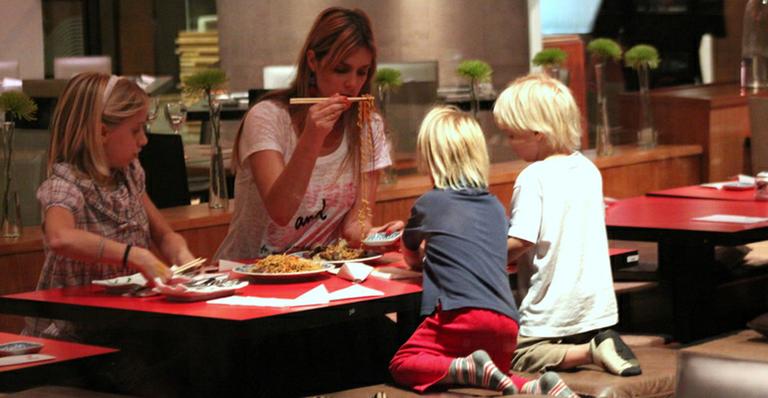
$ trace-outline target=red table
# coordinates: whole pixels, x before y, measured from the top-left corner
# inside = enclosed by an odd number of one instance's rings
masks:
[[[696,221],[692,218],[717,214],[768,217],[768,202],[714,200],[645,196],[620,201],[608,208],[606,218],[609,239],[649,241],[658,243],[659,273],[662,285],[670,289],[673,309],[673,333],[680,341],[688,341],[727,330],[735,325],[742,326],[765,303],[753,297],[744,297],[746,305],[730,306],[728,301],[746,294],[733,284],[720,284],[714,265],[714,253],[716,245],[735,245],[768,239],[768,222],[745,224]]]
[[[648,196],[705,199],[754,202],[755,189],[739,190],[730,190],[710,188],[703,187],[698,185],[688,186],[655,191],[647,193]]]
[[[40,354],[54,355],[55,359],[0,367],[0,390],[17,389],[43,383],[56,382],[54,375],[77,374],[80,369],[93,363],[95,358],[103,359],[119,351],[111,348],[32,337],[0,332],[0,344],[16,341],[30,341],[44,344]]]

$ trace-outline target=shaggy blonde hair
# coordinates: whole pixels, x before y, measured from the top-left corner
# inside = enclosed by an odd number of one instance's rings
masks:
[[[51,174],[54,163],[69,163],[78,172],[89,177],[100,184],[110,183],[111,176],[101,136],[102,126],[113,128],[135,115],[148,106],[148,95],[136,84],[126,79],[118,79],[110,93],[104,93],[111,76],[105,74],[88,72],[75,75],[66,85],[54,111],[51,124],[51,138],[46,173]],[[110,95],[104,99],[105,94]]]
[[[543,74],[531,74],[515,80],[501,93],[495,102],[493,113],[496,122],[501,128],[515,132],[529,131],[544,134],[554,150],[570,152],[579,149],[582,131],[581,126],[581,114],[568,88],[560,82]]]
[[[490,164],[484,135],[477,121],[470,115],[464,113],[454,106],[435,107],[427,114],[421,124],[417,140],[417,162],[420,171],[430,173],[436,188],[443,189],[447,188],[458,189],[470,187],[481,188],[487,188]]]

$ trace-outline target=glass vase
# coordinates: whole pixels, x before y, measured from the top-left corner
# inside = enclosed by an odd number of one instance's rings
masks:
[[[637,134],[638,142],[638,146],[644,149],[649,149],[657,146],[658,134],[654,127],[651,106],[650,92],[649,88],[650,84],[650,69],[646,64],[642,64],[637,68],[639,87],[640,113],[640,122]]]
[[[220,141],[220,125],[221,103],[209,97],[209,119],[211,126],[211,159],[209,173],[209,208],[216,209],[227,209],[229,200],[226,178],[226,170],[224,163],[223,152]]]
[[[742,57],[740,75],[742,87],[754,90],[768,87],[768,0],[749,0],[746,5],[744,14],[742,36]]]
[[[392,131],[386,117],[389,108],[390,98],[390,89],[380,85],[377,87],[377,91],[379,102],[379,111],[383,119],[384,123],[386,140],[390,150],[390,157],[392,164],[384,170],[381,182],[384,184],[392,184],[396,183],[397,179],[395,164],[395,157],[397,141],[396,133]]]
[[[607,156],[613,154],[613,147],[610,140],[610,126],[607,108],[607,100],[605,94],[605,62],[599,62],[594,65],[596,88],[597,111],[596,136],[596,148],[598,156]]]
[[[0,159],[0,165],[2,172],[2,181],[0,187],[0,236],[4,238],[16,238],[21,236],[22,232],[22,228],[21,211],[18,192],[14,190],[12,185],[13,165],[13,154],[15,130],[14,122],[10,121],[4,121],[0,133],[0,139],[2,156]]]

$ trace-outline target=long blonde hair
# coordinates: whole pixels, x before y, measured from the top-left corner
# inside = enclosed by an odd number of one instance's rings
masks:
[[[51,175],[54,163],[67,163],[73,166],[77,172],[89,177],[99,184],[110,183],[111,176],[101,136],[102,126],[114,127],[135,115],[148,105],[148,98],[145,92],[134,83],[126,79],[117,79],[109,93],[105,92],[111,76],[105,74],[88,72],[79,74],[71,78],[66,85],[54,111],[50,129],[51,135],[47,165],[47,174]]]
[[[318,61],[327,59],[326,68],[332,68],[345,59],[355,50],[359,48],[369,49],[372,56],[371,64],[361,93],[369,93],[372,79],[376,70],[377,51],[369,17],[361,9],[350,9],[339,7],[330,7],[321,12],[317,17],[306,39],[298,58],[296,76],[288,88],[267,93],[259,101],[276,100],[288,106],[288,100],[292,97],[310,97],[315,84],[314,75],[308,65],[307,54],[309,50],[313,51]],[[342,164],[341,170],[352,162],[355,171],[354,175],[359,175],[360,163],[359,152],[361,131],[357,124],[356,117],[360,104],[356,103],[342,116],[347,136],[348,150],[347,156]],[[236,171],[240,164],[239,149],[246,114],[241,122],[234,143],[232,157],[232,168]],[[304,129],[306,107],[289,107],[289,113],[293,122],[297,125],[299,133]]]
[[[417,162],[419,170],[430,174],[436,188],[443,189],[447,188],[456,189],[473,187],[478,188],[487,188],[490,165],[485,138],[481,128],[473,117],[452,106],[440,106],[432,109],[425,117],[421,124],[417,139]]]
[[[579,150],[581,133],[581,114],[569,89],[559,81],[543,74],[531,74],[519,78],[514,81],[500,94],[495,103],[493,112],[496,123],[502,128],[514,131],[534,131],[544,134],[554,150],[569,152]]]

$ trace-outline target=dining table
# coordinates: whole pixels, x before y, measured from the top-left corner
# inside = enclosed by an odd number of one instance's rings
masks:
[[[27,342],[38,344],[43,346],[33,354],[40,357],[31,362],[4,365],[0,365],[0,392],[14,391],[45,383],[55,383],[71,379],[83,370],[91,366],[95,366],[116,354],[118,350],[113,348],[75,343],[71,342],[0,332],[0,344]],[[11,358],[11,356],[0,356],[0,359]],[[25,355],[19,355],[13,357],[25,357]]]
[[[0,311],[4,313],[100,324],[106,327],[143,332],[162,330],[180,337],[180,349],[191,350],[195,358],[187,371],[194,374],[210,354],[226,357],[226,366],[219,369],[208,369],[208,376],[228,381],[259,372],[253,369],[261,362],[253,360],[254,351],[248,349],[278,336],[293,335],[335,325],[342,327],[346,324],[396,313],[397,319],[395,340],[405,340],[417,325],[422,287],[420,278],[395,280],[370,277],[361,282],[354,282],[329,273],[320,273],[297,279],[244,277],[251,282],[235,294],[242,298],[254,297],[292,299],[321,285],[330,293],[355,285],[379,291],[380,295],[342,299],[320,304],[300,306],[263,306],[216,304],[208,301],[186,302],[171,301],[165,296],[140,297],[108,294],[104,287],[95,285],[35,291],[0,296]],[[373,266],[404,267],[401,253],[390,251],[374,262]],[[191,378],[189,390],[203,395],[222,392],[205,380]],[[322,364],[303,364],[303,366],[319,366]],[[321,345],[323,337],[318,335],[318,341]],[[349,357],[348,361],[354,362],[356,358]]]
[[[660,196],[641,196],[617,201],[606,209],[606,223],[609,239],[620,240],[655,242],[658,248],[658,275],[660,284],[668,293],[671,307],[670,332],[677,341],[686,342],[714,335],[741,325],[765,308],[765,293],[768,289],[768,278],[764,275],[753,278],[737,279],[725,279],[715,260],[715,247],[739,245],[768,239],[768,202],[706,199]]]

